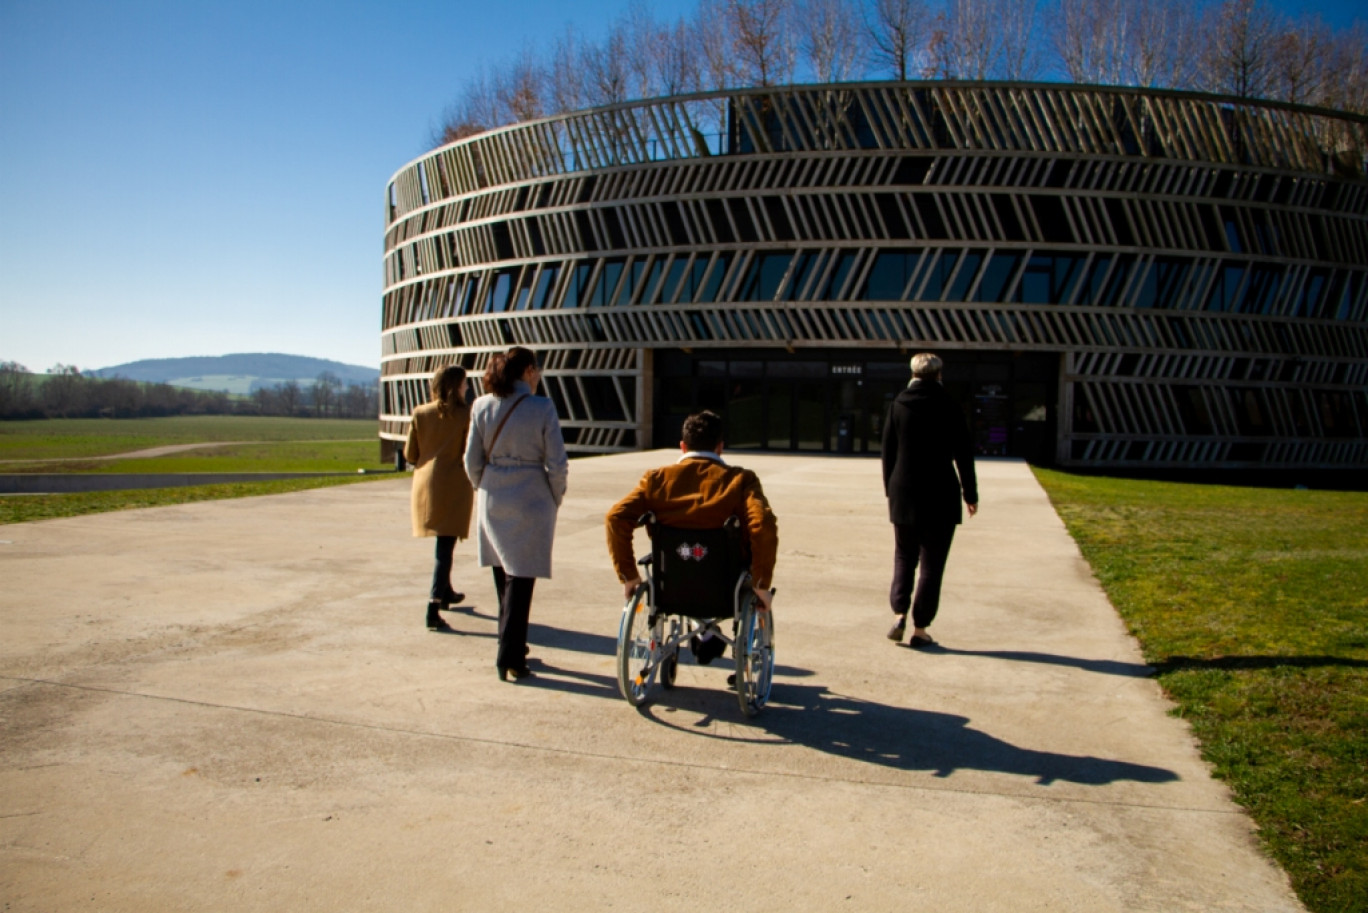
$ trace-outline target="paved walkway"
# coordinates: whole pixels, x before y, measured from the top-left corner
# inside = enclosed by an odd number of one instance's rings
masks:
[[[1015,461],[980,462],[982,511],[959,532],[950,560],[936,652],[916,652],[884,640],[891,543],[874,460],[768,455],[737,458],[760,473],[781,522],[776,608],[779,670],[772,706],[751,723],[724,687],[726,668],[682,665],[677,688],[639,714],[617,696],[613,657],[620,593],[606,562],[601,516],[642,470],[670,458],[660,452],[575,461],[558,531],[555,579],[537,584],[532,635],[540,674],[529,686],[495,679],[491,586],[462,543],[454,575],[473,610],[450,616],[460,636],[430,634],[421,626],[431,541],[408,538],[407,480],[0,527],[0,894],[6,910],[486,910],[1025,911],[1300,911],[1283,875],[1257,851],[1251,826],[1208,773],[1028,469]]]

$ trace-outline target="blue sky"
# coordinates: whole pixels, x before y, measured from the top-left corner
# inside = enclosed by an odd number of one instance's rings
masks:
[[[272,351],[378,366],[384,187],[395,170],[427,149],[431,131],[470,75],[529,46],[547,45],[569,25],[594,38],[625,10],[628,0],[337,2],[166,0],[0,0],[0,356],[41,372],[60,362],[89,370],[144,358]],[[1304,5],[1338,27],[1366,17],[1362,0],[1315,0]],[[660,20],[693,11],[695,0],[656,0],[648,5]]]

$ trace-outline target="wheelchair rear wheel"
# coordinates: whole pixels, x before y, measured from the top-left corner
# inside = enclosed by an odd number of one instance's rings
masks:
[[[754,716],[764,707],[770,696],[773,673],[773,623],[772,612],[764,610],[755,596],[747,595],[738,618],[737,632],[733,649],[736,673],[736,692],[741,709],[746,716]]]
[[[623,609],[618,636],[617,651],[619,687],[622,694],[634,707],[645,703],[659,667],[659,640],[650,623],[650,610],[646,603],[644,586],[637,592]]]

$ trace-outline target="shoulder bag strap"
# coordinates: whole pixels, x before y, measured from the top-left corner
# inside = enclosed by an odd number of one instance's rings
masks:
[[[487,453],[490,459],[493,455],[493,449],[506,423],[518,406],[527,398],[529,394],[524,394],[515,401],[507,410],[497,426],[493,436],[487,448]]]

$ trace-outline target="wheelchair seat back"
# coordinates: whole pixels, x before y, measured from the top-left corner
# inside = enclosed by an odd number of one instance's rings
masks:
[[[713,618],[730,617],[734,610],[734,595],[738,577],[748,566],[740,530],[735,526],[710,529],[687,529],[657,525],[651,527],[653,579],[657,611],[697,618]]]

